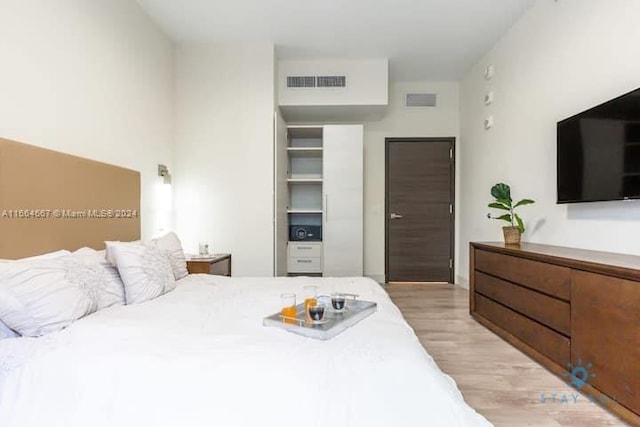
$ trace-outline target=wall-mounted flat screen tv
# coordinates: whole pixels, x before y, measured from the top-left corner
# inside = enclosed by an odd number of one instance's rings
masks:
[[[640,199],[640,89],[631,92],[561,121],[557,123],[557,203],[587,202],[634,199]]]

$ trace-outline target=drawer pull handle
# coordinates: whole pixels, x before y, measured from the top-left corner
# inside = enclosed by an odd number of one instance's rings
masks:
[[[304,246],[297,246],[297,249],[300,250],[308,250],[312,249],[312,247]]]
[[[298,263],[310,263],[313,261],[311,260],[297,260]]]

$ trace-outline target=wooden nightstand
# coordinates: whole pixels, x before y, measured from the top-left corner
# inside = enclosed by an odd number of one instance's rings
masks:
[[[198,274],[196,273],[231,276],[231,254],[215,254],[206,257],[202,256],[192,257],[187,256],[187,269],[190,274]]]

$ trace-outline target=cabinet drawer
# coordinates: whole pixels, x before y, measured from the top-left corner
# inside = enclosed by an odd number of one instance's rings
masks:
[[[317,244],[301,243],[296,243],[290,242],[288,246],[289,252],[289,257],[294,258],[303,258],[314,257],[318,258],[322,256],[322,245],[318,243]]]
[[[475,291],[547,326],[567,336],[570,336],[571,330],[570,326],[571,314],[570,305],[566,302],[546,295],[485,274],[480,272],[476,272],[475,281]]]
[[[475,269],[489,274],[547,294],[566,301],[570,301],[571,271],[569,268],[516,257],[478,249],[475,249]]]
[[[592,370],[596,375],[588,382],[609,396],[614,396],[618,402],[640,415],[640,377],[637,370],[640,365],[640,282],[610,277],[594,273],[575,270],[573,274],[572,333],[572,358],[581,360],[592,365]]]
[[[300,258],[289,257],[288,262],[288,273],[318,273],[322,272],[321,258],[317,257],[312,258],[308,257],[298,257]]]
[[[477,313],[500,328],[514,336],[526,344],[564,368],[570,361],[570,340],[562,335],[546,327],[479,294],[475,292],[475,308]]]

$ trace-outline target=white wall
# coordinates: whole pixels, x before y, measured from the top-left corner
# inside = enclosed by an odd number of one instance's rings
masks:
[[[388,100],[388,59],[359,59],[347,60],[343,59],[303,60],[278,60],[278,101],[281,106],[326,106],[361,105],[386,105]],[[287,88],[287,76],[323,76],[346,75],[346,88]]]
[[[3,1],[0,20],[0,137],[11,139],[137,170],[142,173],[142,217],[143,235],[148,236],[157,232],[156,205],[157,163],[172,165],[172,48],[170,42],[147,17],[134,2],[126,0],[97,1],[75,0]]]
[[[465,284],[468,278],[468,241],[501,240],[501,223],[486,219],[490,188],[495,182],[503,181],[510,184],[515,197],[529,197],[537,200],[535,205],[523,207],[521,213],[528,225],[524,240],[534,242],[615,252],[639,254],[640,216],[638,202],[613,202],[567,205],[556,205],[556,122],[640,86],[640,27],[637,22],[640,11],[640,3],[636,0],[565,0],[559,1],[539,0],[493,49],[484,56],[466,75],[461,86],[461,142],[459,151],[462,195],[460,207],[461,238],[459,251],[458,280]],[[495,102],[487,108],[483,104],[483,93],[490,89],[495,90]],[[495,117],[495,126],[486,132],[483,128],[483,118],[490,114]],[[495,75],[489,82],[483,78],[484,69],[489,64],[495,65]]]
[[[443,82],[401,82],[390,85],[388,112],[381,121],[366,122],[364,127],[365,131],[364,163],[365,173],[364,217],[365,234],[365,262],[364,267],[365,275],[380,281],[384,281],[385,248],[385,138],[392,137],[457,137],[459,132],[459,91],[457,83]],[[437,107],[425,107],[415,108],[405,106],[405,95],[410,92],[437,93]]]
[[[187,251],[197,252],[199,241],[207,241],[213,252],[231,252],[233,256],[233,274],[241,276],[273,276],[273,131],[275,63],[273,45],[230,45],[208,44],[204,45],[180,45],[176,46],[175,65],[176,132],[174,185],[176,206],[176,229]]]

